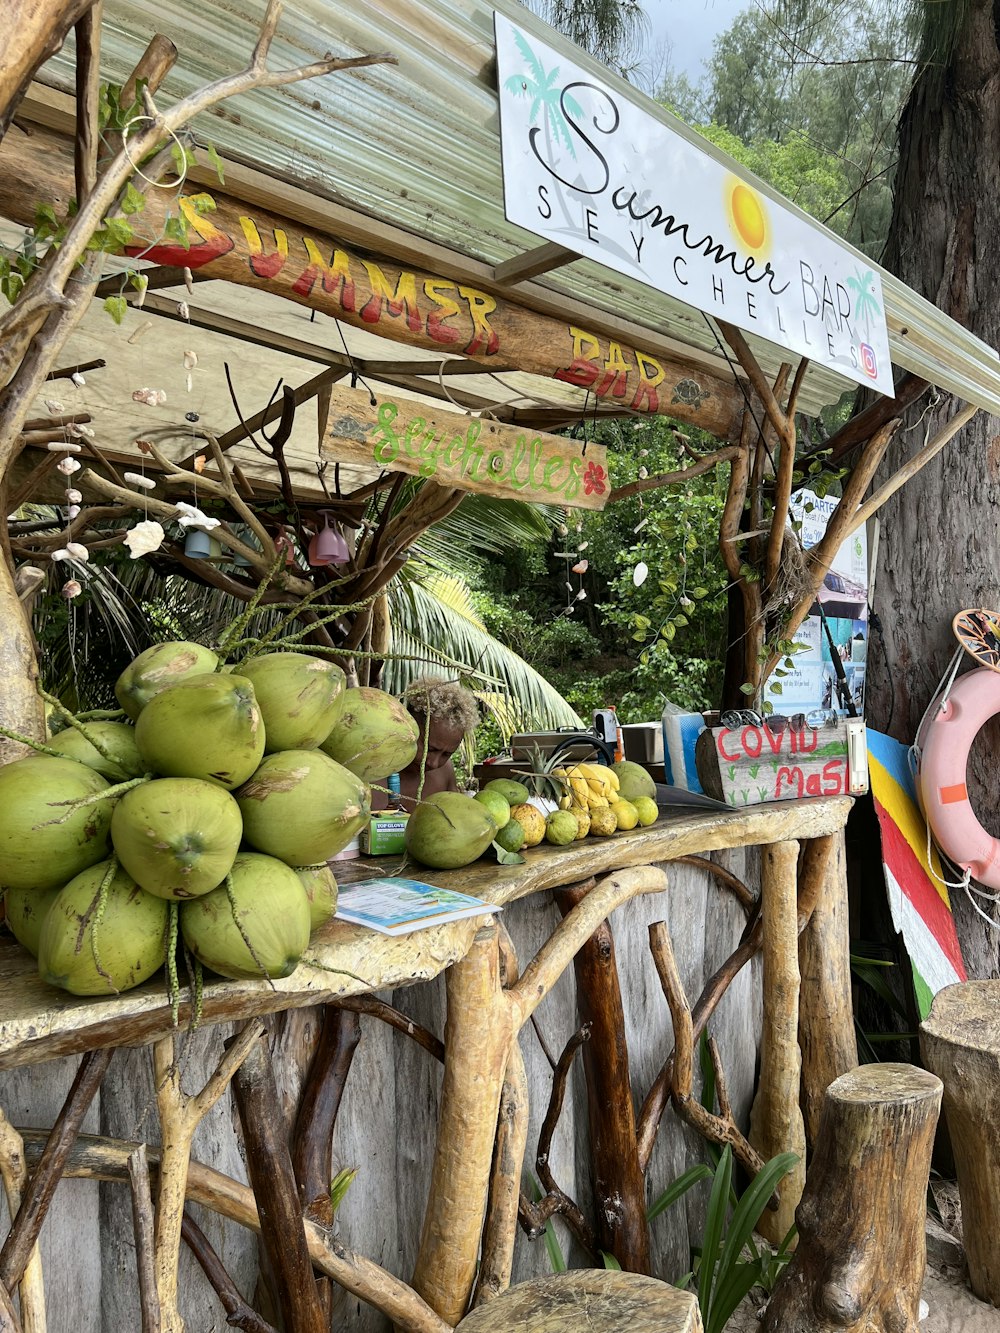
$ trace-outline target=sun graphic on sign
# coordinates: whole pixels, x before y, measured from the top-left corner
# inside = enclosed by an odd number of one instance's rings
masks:
[[[733,234],[742,249],[754,258],[762,260],[766,258],[771,248],[771,232],[765,203],[759,194],[745,182],[734,176],[728,176],[724,189],[724,194],[727,217]]]

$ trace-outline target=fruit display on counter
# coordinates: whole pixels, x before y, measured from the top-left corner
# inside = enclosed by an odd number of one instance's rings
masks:
[[[77,995],[107,996],[135,987],[166,965],[172,1002],[176,1000],[181,952],[225,978],[277,978],[290,975],[306,950],[311,933],[335,913],[338,883],[327,862],[344,850],[371,817],[371,788],[413,763],[418,747],[418,725],[397,699],[376,688],[345,688],[344,672],[330,662],[298,652],[257,652],[231,665],[198,643],[163,643],[140,654],[121,675],[114,689],[125,715],[77,719],[62,709],[67,726],[41,752],[0,766],[0,879],[9,930],[37,960],[42,978]],[[654,782],[640,765],[575,763],[558,768],[537,758],[525,782],[495,778],[474,796],[447,790],[420,800],[405,821],[406,856],[435,870],[457,870],[490,853],[503,863],[518,863],[543,843],[554,850],[650,825],[657,817]]]
[[[328,661],[297,652],[257,653],[231,666],[197,643],[177,641],[157,645],[138,656],[121,675],[114,690],[127,718],[72,719],[43,752],[0,766],[0,878],[9,929],[36,958],[42,978],[77,995],[113,995],[142,983],[167,962],[173,999],[181,946],[212,971],[229,978],[286,977],[297,966],[312,932],[335,913],[337,882],[327,862],[347,846],[370,817],[369,781],[410,762],[416,753],[416,724],[395,698],[378,689],[346,689],[344,673]],[[443,827],[428,835],[427,857],[437,848],[455,864],[465,864],[489,846],[509,808],[493,801],[497,817],[463,796],[444,801]],[[426,816],[414,823],[415,840]]]

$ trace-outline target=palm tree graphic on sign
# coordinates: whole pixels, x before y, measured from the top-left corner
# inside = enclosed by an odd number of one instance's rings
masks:
[[[866,334],[870,333],[871,318],[881,316],[882,310],[874,294],[875,273],[870,269],[866,272],[856,269],[855,276],[846,278],[847,284],[855,294],[854,312],[857,319],[863,318],[865,322]]]
[[[525,62],[526,69],[520,74],[509,77],[504,84],[505,90],[517,97],[530,97],[532,101],[529,116],[530,125],[535,125],[539,112],[543,113],[543,122],[548,153],[551,158],[552,136],[560,142],[575,161],[575,149],[563,111],[563,106],[573,117],[582,117],[583,113],[579,103],[568,94],[564,96],[562,87],[556,82],[560,66],[555,66],[548,72],[521,32],[514,31],[515,42]]]

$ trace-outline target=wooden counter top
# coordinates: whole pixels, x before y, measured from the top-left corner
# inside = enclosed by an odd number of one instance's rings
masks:
[[[544,845],[528,851],[524,866],[500,866],[485,859],[459,871],[436,872],[412,865],[407,872],[441,887],[450,887],[502,905],[530,894],[627,867],[665,862],[691,853],[817,837],[842,828],[852,805],[850,797],[778,803],[716,813],[665,812],[654,826],[604,839],[591,838],[562,849]],[[393,938],[333,920],[313,936],[304,960],[290,977],[269,984],[259,981],[213,981],[204,986],[203,1024],[232,1021],[253,1015],[318,1004],[343,996],[403,986],[433,977],[465,955],[485,918],[471,918]],[[162,974],[122,996],[105,999],[77,998],[40,981],[34,960],[9,937],[0,941],[0,1068],[29,1064],[98,1047],[144,1044],[169,1033],[171,1020]],[[399,858],[387,857],[337,863],[333,869],[342,885],[399,872]],[[189,1007],[182,1001],[180,1022],[188,1021]]]

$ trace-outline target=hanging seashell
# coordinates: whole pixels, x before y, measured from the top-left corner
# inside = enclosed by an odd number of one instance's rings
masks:
[[[185,502],[177,502],[175,506],[181,516],[177,519],[179,523],[184,528],[199,528],[205,531],[210,531],[217,527],[221,526],[220,520],[208,516],[195,506]]]
[[[184,267],[183,272],[183,278],[185,286],[189,294],[193,294],[194,285],[193,282],[193,276],[190,267]]]
[[[150,490],[155,489],[156,482],[152,479],[148,478],[143,475],[132,472],[124,472],[123,475],[124,480],[145,490]]]
[[[67,502],[71,504],[79,504],[83,498],[82,492],[76,489],[70,488],[65,493]]]
[[[129,344],[135,344],[153,325],[154,321],[150,320],[146,320],[136,328],[127,340]],[[143,291],[137,304],[141,307],[145,296],[145,291]]]
[[[64,475],[69,476],[81,469],[81,464],[73,457],[68,456],[60,460],[57,466],[58,471]]]
[[[66,548],[60,548],[52,552],[51,559],[56,562],[60,562],[71,558],[69,550]]]
[[[77,580],[73,579],[66,582],[63,586],[61,590],[62,595],[68,599],[72,599],[80,595],[82,591],[82,586]]]
[[[634,586],[639,587],[646,581],[649,571],[646,562],[639,562],[634,568],[632,577]]]
[[[198,354],[193,350],[185,350],[183,357],[183,361],[184,367],[188,370],[192,370],[198,366]]]
[[[77,542],[68,542],[66,550],[70,557],[82,563],[89,563],[89,549],[81,543]]]
[[[571,593],[574,591],[573,584],[567,581],[564,585],[567,591]]]
[[[177,313],[183,320],[188,321],[190,320],[190,313],[188,303],[185,301],[180,301],[177,306]]]
[[[47,399],[43,401],[46,409],[49,414],[55,416],[62,415],[65,411],[64,405],[60,401]]]
[[[122,543],[129,548],[131,559],[135,559],[159,549],[165,538],[164,528],[157,522],[153,520],[145,520],[135,525],[125,536]]]
[[[69,428],[71,434],[90,439],[96,438],[94,430],[86,424],[78,423],[72,423]]]
[[[81,513],[79,504],[72,504],[67,511],[68,516],[70,520],[74,519]]]
[[[581,588],[576,595],[575,601],[579,602],[587,599],[587,594],[586,590]]]
[[[645,466],[641,466],[638,471],[638,479],[645,479],[649,476],[648,470]]]
[[[589,541],[584,541],[577,544],[580,552],[585,551],[589,546]]]
[[[86,386],[86,380],[82,373],[76,371],[71,374],[71,380],[75,387],[81,389]]]
[[[193,468],[196,474],[200,475],[204,472],[207,461],[207,455],[203,454],[198,454],[193,461]]]
[[[569,529],[565,524],[560,524],[557,529],[558,535],[564,537],[568,535]]]
[[[583,559],[572,567],[572,572],[581,575],[587,572],[589,565],[589,560]]]
[[[82,452],[82,446],[78,444],[70,442],[51,442],[46,446],[49,452],[57,453],[78,454]]]

